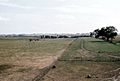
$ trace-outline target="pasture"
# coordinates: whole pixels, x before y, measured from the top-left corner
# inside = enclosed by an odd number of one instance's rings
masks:
[[[22,39],[11,38],[7,39],[1,39],[0,42],[0,81],[25,81],[29,79],[29,81],[33,79],[30,78],[34,78],[41,70],[39,70],[45,67],[48,66],[59,57],[66,48],[73,40],[74,39],[45,39],[38,41],[34,41],[30,42],[30,41],[26,39]]]
[[[119,44],[109,43],[100,39],[98,39],[87,37],[88,38],[83,37],[82,38],[72,39],[74,38],[60,39],[43,39],[39,41],[34,41],[30,42],[29,40],[25,39],[1,39],[0,42],[0,81],[116,81],[114,80],[120,81],[119,76],[118,78],[120,71],[120,46],[119,42],[116,42]],[[119,38],[118,38],[113,41],[115,42],[120,40],[119,39]],[[51,65],[53,66],[54,64],[54,67],[50,67]]]
[[[120,80],[118,77],[119,76],[120,68],[120,56],[119,58],[120,51],[119,53],[120,46],[116,46],[116,45],[103,41],[99,39],[91,38],[80,38],[76,40],[75,40],[64,53],[62,57],[57,61],[56,65],[56,69],[50,70],[46,75],[42,81],[115,81],[115,78],[118,81]]]

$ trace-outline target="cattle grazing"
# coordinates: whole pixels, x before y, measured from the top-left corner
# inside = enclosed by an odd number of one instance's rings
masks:
[[[39,41],[39,39],[29,39],[30,43],[32,41]]]

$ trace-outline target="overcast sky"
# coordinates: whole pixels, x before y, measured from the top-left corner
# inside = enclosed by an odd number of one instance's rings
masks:
[[[97,28],[100,28],[106,26],[115,26],[118,30],[120,33],[120,0],[0,0],[0,34],[4,34],[21,33],[79,33],[90,32]]]

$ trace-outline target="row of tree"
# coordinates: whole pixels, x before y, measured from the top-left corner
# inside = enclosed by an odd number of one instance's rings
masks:
[[[112,42],[115,37],[116,35],[117,37],[117,32],[118,30],[113,26],[106,26],[108,27],[103,27],[100,29],[96,29],[92,32],[91,33],[90,35],[92,36],[96,36],[94,37],[97,38],[102,37],[102,39],[106,39],[108,41]],[[110,39],[111,39],[111,40],[110,41]]]

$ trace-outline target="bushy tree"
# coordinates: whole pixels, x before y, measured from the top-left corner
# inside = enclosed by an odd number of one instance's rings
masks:
[[[95,36],[96,38],[100,38],[98,37],[102,36],[102,38],[106,38],[108,42],[111,37],[111,43],[113,39],[116,35],[117,37],[117,29],[113,26],[109,26],[107,27],[102,27],[99,31],[99,29],[94,30]]]
[[[95,38],[99,38],[99,31],[101,30],[97,29],[95,31],[94,29]]]
[[[112,43],[112,39],[116,36],[117,36],[117,29],[113,26],[108,26],[107,28],[106,26],[105,32],[105,36],[107,39],[108,42],[111,37],[111,41]]]

